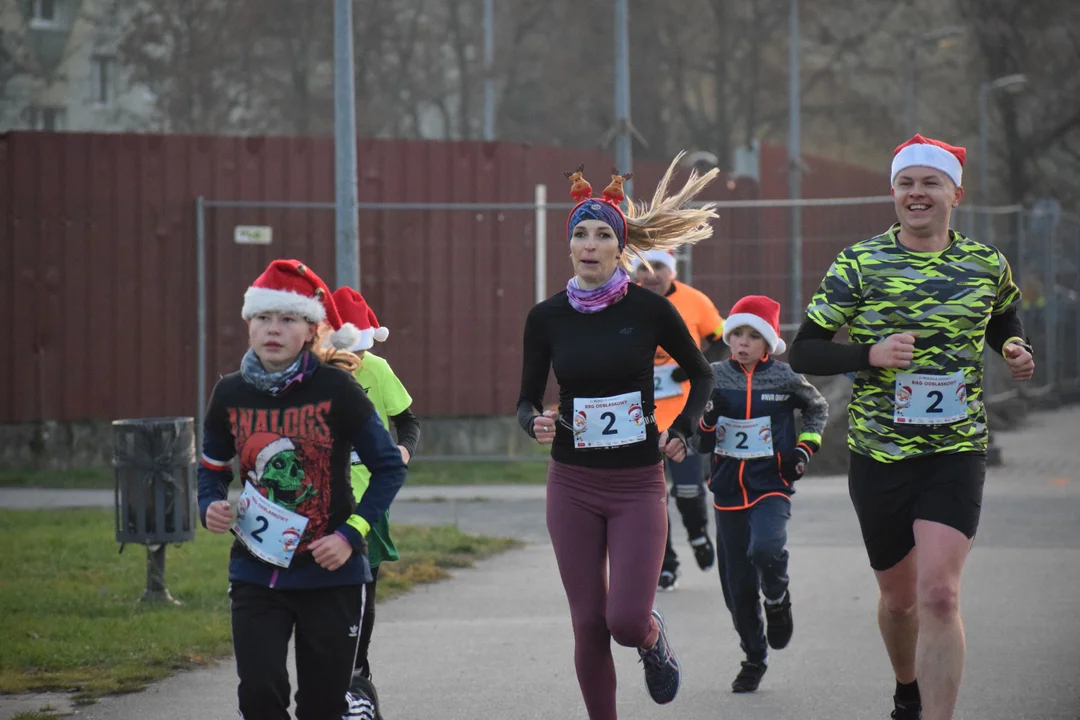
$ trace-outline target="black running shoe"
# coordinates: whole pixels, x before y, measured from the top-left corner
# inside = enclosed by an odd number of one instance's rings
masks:
[[[652,612],[658,627],[658,636],[655,645],[650,650],[639,650],[640,659],[644,666],[645,678],[647,688],[653,700],[658,704],[667,704],[674,700],[680,686],[681,672],[678,660],[668,643],[664,621],[660,611],[654,608]]]
[[[774,604],[768,602],[764,603],[765,614],[767,622],[767,628],[766,632],[768,644],[772,649],[781,649],[787,646],[793,634],[793,618],[791,608],[790,590],[787,590],[781,602]]]
[[[658,591],[671,592],[675,590],[678,586],[678,575],[677,571],[666,570],[662,570],[659,579],[657,587]]]
[[[921,702],[907,703],[901,703],[894,698],[894,704],[895,708],[890,717],[894,720],[921,720]]]
[[[713,566],[715,559],[715,552],[713,544],[708,535],[704,535],[690,540],[690,544],[693,549],[697,563],[702,571],[707,571]]]
[[[762,662],[755,662],[747,660],[741,662],[741,669],[732,684],[732,691],[736,693],[747,693],[756,691],[764,674],[767,670],[767,665]]]

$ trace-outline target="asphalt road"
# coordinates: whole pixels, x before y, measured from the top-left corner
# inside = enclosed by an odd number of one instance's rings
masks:
[[[394,520],[409,523],[457,523],[466,531],[523,538],[528,545],[459,573],[450,581],[425,587],[380,607],[372,654],[386,720],[571,720],[586,717],[573,671],[571,626],[544,523],[543,488],[414,488],[394,505]],[[772,654],[770,668],[757,694],[735,695],[729,691],[741,657],[715,572],[699,572],[677,524],[684,571],[678,591],[657,596],[686,673],[676,702],[660,708],[648,699],[635,651],[616,647],[620,719],[652,718],[770,720],[778,719],[883,720],[889,716],[892,677],[875,623],[876,590],[842,478],[825,477],[801,482],[790,525],[791,574],[796,630],[790,647]],[[965,571],[962,608],[968,641],[968,659],[956,717],[968,720],[1080,720],[1080,459],[1073,448],[1080,436],[1080,408],[1036,415],[1023,431],[998,435],[1007,464],[989,473],[980,534]],[[116,720],[223,720],[235,718],[236,675],[231,661],[214,668],[181,674],[137,694],[113,698],[77,711],[77,717]],[[14,706],[56,698],[0,697],[0,719],[11,716]],[[27,496],[0,491],[0,506],[27,506]],[[63,504],[61,495],[38,494],[37,504]]]

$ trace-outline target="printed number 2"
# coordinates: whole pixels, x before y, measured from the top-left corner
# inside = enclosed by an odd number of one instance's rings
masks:
[[[601,415],[601,420],[607,420],[608,424],[602,432],[603,435],[613,435],[618,434],[618,431],[613,428],[616,418],[615,414],[612,412],[606,412]]]
[[[931,413],[940,413],[944,411],[939,406],[943,399],[943,394],[939,391],[932,391],[927,394],[928,398],[934,398],[933,403],[927,408],[926,412]]]
[[[662,387],[662,381],[660,377],[654,375],[654,391],[659,391]]]
[[[735,447],[738,449],[748,449],[748,446],[746,444],[748,437],[747,433],[741,431],[734,433],[739,440]]]
[[[250,533],[252,538],[260,543],[263,542],[261,535],[268,527],[269,523],[266,517],[260,515],[255,518],[256,522],[260,523],[260,527]]]

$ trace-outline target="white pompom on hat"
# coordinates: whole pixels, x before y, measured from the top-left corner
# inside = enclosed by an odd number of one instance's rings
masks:
[[[374,312],[360,293],[351,287],[343,287],[334,292],[333,299],[336,306],[344,319],[358,328],[358,334],[349,345],[334,344],[338,349],[354,351],[368,350],[373,346],[375,341],[383,342],[387,339],[389,332],[388,328],[381,326]]]

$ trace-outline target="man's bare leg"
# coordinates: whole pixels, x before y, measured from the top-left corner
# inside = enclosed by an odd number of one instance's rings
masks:
[[[888,570],[875,572],[880,591],[878,610],[878,625],[897,680],[904,684],[910,684],[916,680],[916,652],[919,629],[916,556],[916,551],[912,550],[903,560]]]
[[[921,625],[915,665],[920,684],[924,720],[952,720],[962,675],[965,655],[965,639],[960,615],[959,598],[962,570],[972,542],[958,530],[943,524],[917,519],[913,525],[916,543],[918,590],[917,612]]]

